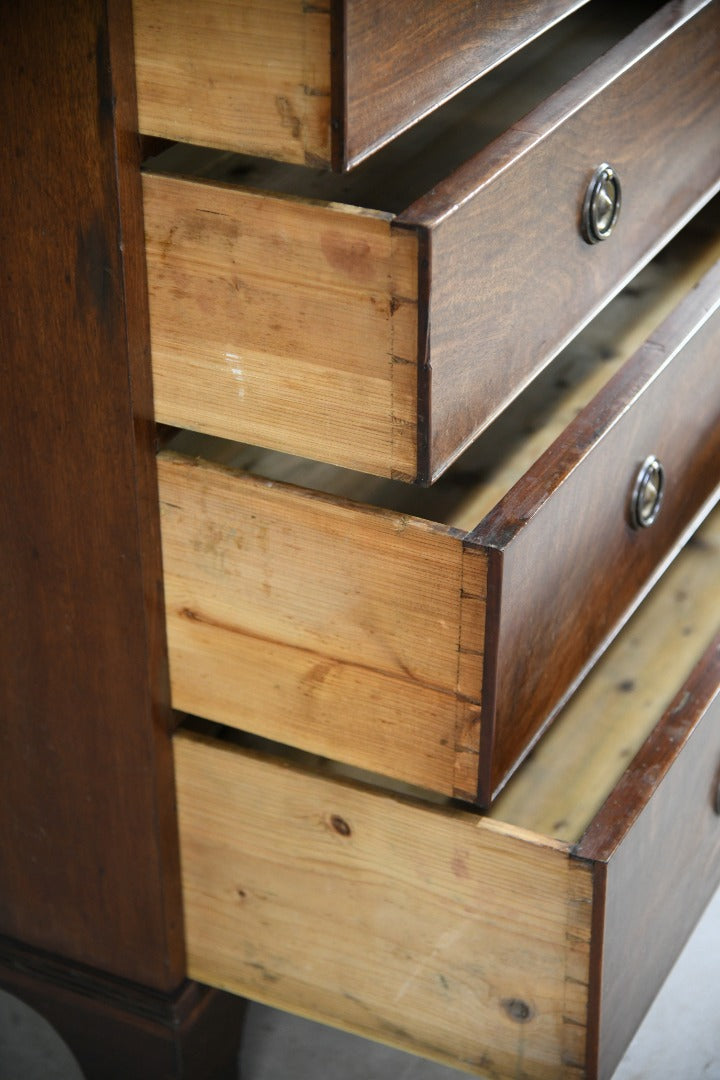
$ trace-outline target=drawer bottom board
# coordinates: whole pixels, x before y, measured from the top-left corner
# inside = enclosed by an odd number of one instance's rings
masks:
[[[557,724],[573,742],[588,797],[582,816],[572,823],[573,793],[566,793],[564,762],[559,761],[553,806],[555,829],[540,833],[533,800],[524,797],[525,815],[512,806],[513,785],[533,786],[534,758],[520,771],[504,798],[511,820],[501,820],[502,801],[490,817],[326,775],[184,731],[175,739],[189,973],[202,981],[387,1042],[487,1077],[608,1077],[720,878],[720,825],[711,805],[720,751],[720,641],[717,634],[720,546],[720,515],[715,514],[651,595]],[[624,674],[640,642],[655,655],[656,683],[629,689]],[[582,754],[582,741],[601,741],[598,770]]]

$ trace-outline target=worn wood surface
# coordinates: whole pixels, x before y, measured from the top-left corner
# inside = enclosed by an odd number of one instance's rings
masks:
[[[108,5],[87,0],[71,9],[48,1],[3,11],[2,107],[6,148],[0,197],[0,240],[7,297],[0,319],[0,442],[3,458],[0,586],[6,611],[1,633],[0,724],[0,929],[2,933],[158,989],[172,989],[185,974],[171,756],[168,735],[169,695],[162,623],[162,596],[150,421],[152,417],[142,262],[142,230],[128,5],[118,0]]]
[[[704,658],[635,759],[581,842],[577,854],[600,862],[598,890],[604,903],[604,935],[598,949],[593,984],[597,1019],[591,1031],[589,1062],[598,1057],[597,1072],[589,1068],[589,1075],[609,1080],[632,1036],[720,880],[720,833],[717,804],[720,764],[720,637],[716,637]]]
[[[161,175],[145,174],[144,189],[156,412],[159,421],[331,461],[348,467],[409,478],[415,474],[416,434],[416,310],[414,288],[415,238],[392,236],[387,215],[316,205]]]
[[[483,714],[484,759],[481,768],[481,799],[486,805],[516,763],[687,536],[709,510],[720,493],[720,374],[716,360],[720,334],[720,267],[718,263],[485,520],[471,537],[488,552],[488,607]],[[639,467],[653,453],[665,468],[665,489],[660,513],[650,528],[636,530],[630,523],[630,500]]]
[[[466,591],[462,539],[442,526],[355,504],[164,452],[159,461],[164,566],[173,700],[175,707],[440,791],[452,792],[456,725],[478,712],[470,695],[459,694],[459,683],[479,686],[482,661],[475,634],[472,653],[458,655],[459,628],[471,602],[477,626],[482,626],[483,570]]]
[[[182,732],[175,737],[190,971],[201,980],[484,1074],[513,1078],[519,1072],[547,1080],[575,1076],[583,1053],[590,917],[590,870],[568,859],[564,847],[457,812],[435,810],[370,789],[330,780]]]
[[[0,938],[0,984],[40,1014],[51,1025],[66,1044],[87,1080],[205,1080],[237,1080],[238,1043],[240,1039],[245,1002],[241,999],[185,980],[174,993],[158,993],[20,946]]]
[[[140,130],[151,135],[300,162],[331,162],[330,12],[327,5],[306,3],[296,0],[133,0]]]
[[[619,45],[400,216],[398,224],[429,231],[429,264],[423,298],[429,307],[430,334],[425,368],[421,364],[420,379],[429,379],[432,411],[427,460],[420,463],[421,476],[436,477],[461,450],[718,187],[717,162],[720,151],[720,20],[717,3],[703,2],[686,5],[668,4]],[[623,204],[616,230],[607,242],[589,246],[580,232],[581,207],[589,179],[600,161],[609,161],[617,170],[623,184]],[[551,191],[551,197],[527,198],[528,191]]]

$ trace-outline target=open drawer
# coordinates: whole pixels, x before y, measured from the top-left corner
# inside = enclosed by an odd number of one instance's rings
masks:
[[[302,163],[349,168],[575,9],[586,0],[538,0],[530,5],[522,0],[392,0],[344,0],[323,4],[284,0],[133,0],[136,64],[141,131],[158,136]]]
[[[446,794],[487,805],[720,492],[720,365],[720,239],[697,224],[682,234],[588,327],[534,386],[432,489],[426,490],[181,432],[158,457],[171,694],[176,708]]]
[[[720,878],[719,768],[720,764],[720,515],[712,516],[653,591],[488,816],[340,777],[334,764],[314,768],[182,730],[175,737],[183,886],[190,974],[199,980],[357,1032],[495,1079],[608,1078]]]
[[[627,30],[651,5],[590,5],[552,31],[571,34],[563,49],[547,47],[546,36],[346,177],[195,148],[175,147],[154,159],[143,177],[156,415],[160,421],[385,476],[432,481],[720,185],[720,5],[717,0],[664,6],[632,32]],[[606,242],[588,243],[584,232],[610,229],[602,199],[616,205],[620,178],[623,208]],[[553,93],[551,89],[614,41],[614,46]],[[601,162],[611,164],[616,179],[596,177]]]

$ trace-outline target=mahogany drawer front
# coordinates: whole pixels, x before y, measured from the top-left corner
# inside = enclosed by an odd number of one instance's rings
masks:
[[[175,744],[185,916],[190,975],[202,981],[500,1080],[521,1075],[531,1080],[609,1076],[710,896],[720,881],[720,821],[715,807],[720,759],[720,638],[717,634],[719,523],[714,521],[698,545],[687,549],[638,613],[632,632],[621,636],[562,719],[566,751],[586,750],[571,763],[592,803],[589,821],[569,821],[575,806],[563,793],[565,762],[527,762],[517,779],[524,811],[518,815],[483,817],[338,778],[332,768],[323,773],[187,732],[177,733]],[[637,658],[637,638],[652,644],[656,681],[629,691],[617,688]],[[536,785],[555,788],[550,810],[556,829],[541,831],[531,795]],[[679,620],[687,588],[700,603],[689,607],[691,634]],[[671,671],[677,695],[667,691]]]
[[[278,482],[271,454],[258,467],[260,475],[222,465],[243,460],[234,446],[225,460],[226,444],[184,436],[159,457],[159,472],[167,622],[174,707],[439,792],[487,805],[647,589],[718,497],[720,446],[720,266],[718,262],[528,469],[524,455],[487,482],[488,461],[471,464],[427,492],[375,480],[371,505],[348,499],[340,477],[334,492]],[[632,527],[629,504],[640,466],[653,453],[666,471],[663,504],[651,528]],[[413,495],[432,521],[407,512],[408,502],[394,503],[397,491]],[[492,510],[497,487],[526,469]],[[702,256],[717,258],[718,240],[713,236]],[[548,421],[550,434],[565,421],[562,413]],[[215,462],[187,454],[215,455]]]
[[[324,6],[293,0],[133,0],[140,130],[151,135],[302,163],[348,169],[587,0],[542,0],[529,6],[520,0],[421,0],[420,4],[402,0],[342,0]]]
[[[240,166],[228,154],[215,161],[193,151],[189,159],[213,178],[245,169],[248,186],[172,175],[172,157],[157,159],[144,184],[156,414],[160,421],[381,475],[430,481],[444,469],[717,188],[720,151],[720,21],[717,1],[665,6],[532,112],[409,206],[382,209],[396,171],[389,146],[367,165],[376,170],[372,201],[349,204],[331,176],[312,182],[319,199],[290,195],[307,172],[245,160]],[[605,159],[622,178],[622,211],[611,238],[591,246],[582,238],[582,202],[595,167]],[[413,162],[409,183],[416,183],[421,159],[436,167],[438,160],[424,150]],[[365,183],[358,169],[346,182]]]

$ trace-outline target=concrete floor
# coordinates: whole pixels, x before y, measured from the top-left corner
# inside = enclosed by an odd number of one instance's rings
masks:
[[[720,1080],[720,891],[714,898],[621,1063],[613,1080]],[[464,1074],[254,1004],[250,1009],[241,1059],[242,1080],[460,1080]],[[83,1080],[82,1074],[63,1043],[46,1023],[15,999],[0,991],[0,1080]]]

